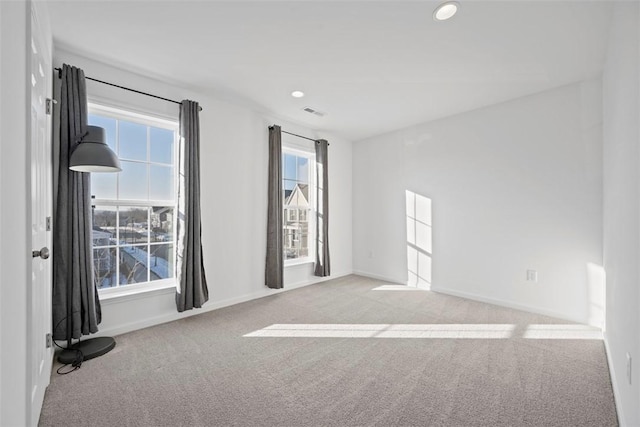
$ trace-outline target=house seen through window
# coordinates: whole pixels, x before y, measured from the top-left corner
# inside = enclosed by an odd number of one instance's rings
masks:
[[[313,229],[310,219],[312,219],[311,211],[313,204],[313,175],[314,155],[306,152],[283,148],[282,170],[283,182],[283,242],[285,261],[299,261],[312,256]]]
[[[175,280],[175,236],[177,200],[176,195],[176,169],[177,123],[115,109],[90,104],[88,124],[104,127],[108,145],[119,157],[123,172],[110,174],[91,174],[94,275],[100,292],[109,292],[131,286],[153,286]]]

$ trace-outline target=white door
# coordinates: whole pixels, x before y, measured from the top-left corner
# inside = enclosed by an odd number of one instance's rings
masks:
[[[52,259],[47,253],[51,247],[51,235],[50,226],[52,206],[51,196],[52,174],[51,159],[51,116],[47,114],[47,98],[51,97],[51,60],[50,51],[38,20],[37,14],[32,5],[31,12],[31,59],[30,63],[31,97],[31,167],[31,208],[32,242],[32,278],[28,295],[29,300],[28,315],[29,322],[28,355],[29,359],[28,376],[30,413],[29,425],[37,425],[43,402],[45,390],[49,383],[53,356],[53,351],[46,336],[51,332],[51,301]]]

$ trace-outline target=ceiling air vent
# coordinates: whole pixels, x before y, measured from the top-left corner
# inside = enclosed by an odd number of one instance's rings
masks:
[[[322,117],[326,115],[326,113],[316,110],[310,107],[304,107],[303,110],[304,111],[317,116]]]

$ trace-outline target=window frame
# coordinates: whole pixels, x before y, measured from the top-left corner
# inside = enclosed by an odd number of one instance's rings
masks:
[[[115,208],[116,214],[116,228],[120,227],[120,211],[117,207],[132,208],[147,208],[147,228],[150,228],[152,212],[150,208],[155,207],[171,207],[174,211],[174,218],[172,226],[172,240],[165,242],[151,242],[150,235],[146,243],[126,245],[119,244],[94,247],[92,238],[91,250],[110,249],[133,246],[156,246],[172,244],[174,253],[173,262],[177,261],[177,232],[179,169],[178,159],[179,149],[179,121],[159,117],[151,113],[141,113],[126,109],[128,107],[113,107],[101,102],[89,101],[88,106],[88,115],[97,115],[121,121],[133,122],[142,125],[174,131],[173,154],[173,164],[151,161],[150,146],[150,136],[147,137],[147,160],[121,159],[128,162],[139,163],[151,166],[155,165],[173,168],[173,201],[162,200],[120,199],[119,174],[116,178],[116,199],[106,199],[92,198],[91,203],[93,207],[102,207]],[[99,296],[108,298],[153,290],[177,287],[176,271],[174,267],[173,277],[123,285],[106,288],[98,288]],[[119,159],[119,135],[115,137],[116,144],[115,152]],[[147,187],[147,194],[150,194],[150,178]],[[149,265],[147,267],[147,278],[150,279]],[[118,264],[117,273],[121,269]]]
[[[287,259],[283,247],[284,267],[287,267],[315,262],[315,255],[316,247],[315,243],[316,235],[316,224],[315,220],[316,204],[316,164],[315,151],[307,150],[299,147],[282,144],[282,160],[284,168],[284,155],[287,154],[307,158],[309,166],[308,170],[309,200],[309,210],[307,215],[308,229],[307,235],[308,247],[308,255],[300,258]],[[282,207],[283,215],[283,225],[282,229],[283,237],[283,245],[285,247],[286,239],[285,227],[288,217],[288,213],[284,204],[285,200],[283,196],[283,203]],[[296,207],[296,222],[298,222],[300,217],[300,209]],[[281,187],[284,194],[284,184],[285,178],[283,173]],[[300,241],[301,237],[299,235],[296,241]]]

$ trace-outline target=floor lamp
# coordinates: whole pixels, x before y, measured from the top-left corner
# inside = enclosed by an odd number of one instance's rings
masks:
[[[95,126],[88,126],[88,132],[72,153],[69,162],[69,169],[79,172],[121,172],[119,159],[106,143],[105,132],[103,128]],[[67,314],[66,323],[68,336],[66,349],[62,350],[58,357],[58,361],[63,364],[79,364],[86,360],[98,357],[112,350],[116,344],[113,337],[101,337],[88,339],[72,344],[72,324],[72,292],[67,292]]]

